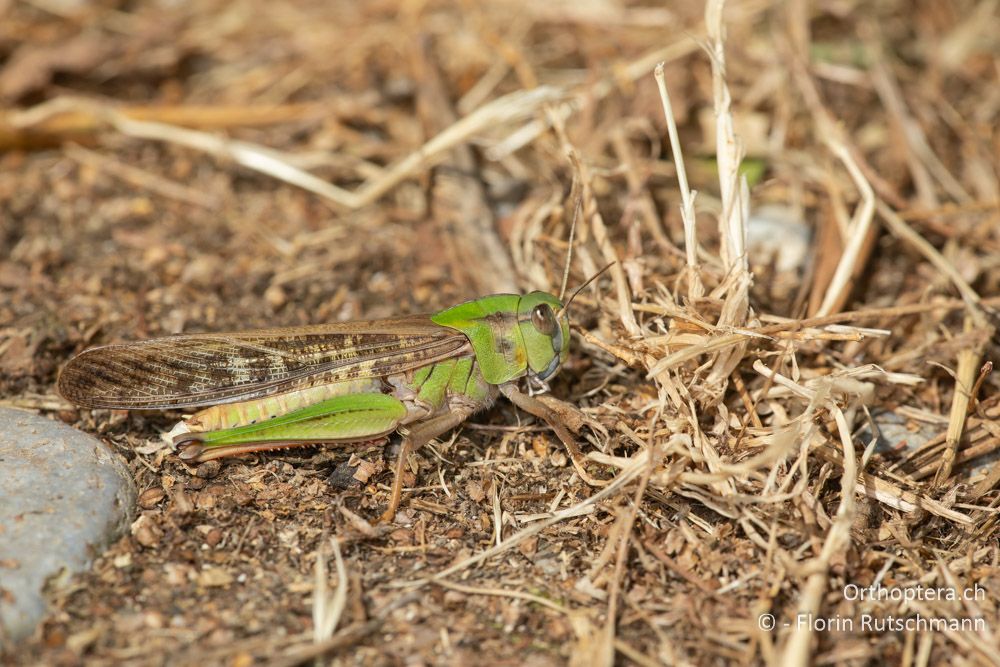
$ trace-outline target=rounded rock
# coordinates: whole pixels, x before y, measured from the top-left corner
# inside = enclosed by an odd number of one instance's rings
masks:
[[[136,493],[132,476],[121,460],[102,441],[62,423],[20,410],[0,408],[0,626],[0,652],[3,641],[20,639],[30,634],[45,614],[47,605],[42,591],[48,579],[64,572],[77,572],[87,569],[96,555],[128,528],[134,512]]]

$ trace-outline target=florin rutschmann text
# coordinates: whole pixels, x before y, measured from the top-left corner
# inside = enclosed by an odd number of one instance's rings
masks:
[[[985,619],[981,617],[929,617],[917,614],[911,616],[879,615],[867,613],[861,614],[857,617],[836,615],[825,617],[812,614],[801,613],[796,615],[794,623],[785,624],[787,628],[793,626],[799,629],[807,629],[818,632],[875,632],[928,631],[937,632],[946,630],[983,632],[987,629]]]

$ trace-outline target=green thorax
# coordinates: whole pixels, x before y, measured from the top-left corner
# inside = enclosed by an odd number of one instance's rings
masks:
[[[460,304],[432,316],[432,321],[439,325],[459,330],[469,338],[483,377],[491,384],[498,385],[531,373],[544,380],[553,375],[568,355],[569,335],[568,319],[562,311],[563,305],[554,295],[543,292],[534,292],[524,295],[501,294],[488,296]]]

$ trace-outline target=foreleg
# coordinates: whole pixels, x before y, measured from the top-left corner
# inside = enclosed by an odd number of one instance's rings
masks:
[[[572,461],[578,473],[585,482],[593,486],[606,486],[610,481],[596,479],[586,472],[583,464],[585,459],[572,435],[557,412],[544,403],[519,391],[512,382],[499,387],[502,394],[518,407],[526,412],[544,420],[553,430],[569,452]]]

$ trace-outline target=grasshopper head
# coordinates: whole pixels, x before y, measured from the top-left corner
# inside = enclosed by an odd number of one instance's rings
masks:
[[[522,296],[519,301],[517,321],[525,347],[529,372],[544,381],[553,376],[568,356],[570,336],[568,317],[560,300],[554,296],[544,292],[536,291]]]
[[[529,374],[542,380],[552,377],[567,357],[570,337],[568,320],[562,302],[553,295],[543,292],[533,292],[525,295],[499,294],[483,297],[460,304],[431,316],[431,320],[437,324],[462,331],[469,339],[484,379],[491,384],[498,385]]]

